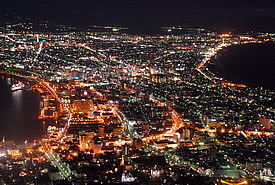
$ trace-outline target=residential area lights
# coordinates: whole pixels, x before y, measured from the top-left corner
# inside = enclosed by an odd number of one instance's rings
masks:
[[[164,35],[138,35],[125,33],[125,29],[113,27],[89,27],[86,31],[73,32],[71,27],[61,26],[64,31],[48,33],[28,31],[12,30],[9,25],[4,32],[0,32],[0,73],[2,79],[16,78],[31,86],[27,89],[39,92],[40,98],[39,118],[45,125],[46,130],[39,140],[29,141],[19,149],[19,146],[6,141],[0,142],[0,180],[8,184],[30,183],[43,184],[50,182],[57,183],[70,183],[119,184],[123,183],[144,184],[148,183],[167,184],[261,184],[275,182],[274,163],[275,159],[274,152],[274,91],[260,87],[253,88],[246,85],[234,83],[217,76],[210,68],[212,58],[227,47],[249,43],[262,43],[275,40],[275,35],[259,33],[252,34],[219,34],[202,29],[190,28],[162,28],[168,33]],[[173,34],[176,29],[181,34]],[[22,27],[29,27],[27,23]]]

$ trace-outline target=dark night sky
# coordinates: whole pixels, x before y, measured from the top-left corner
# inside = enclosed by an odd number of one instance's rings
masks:
[[[12,11],[28,16],[51,20],[59,23],[82,24],[101,24],[122,25],[131,26],[140,25],[144,26],[157,25],[174,25],[179,24],[196,25],[224,25],[239,21],[257,17],[268,16],[275,17],[275,0],[218,0],[169,0],[165,1],[145,0],[85,0],[31,0],[7,0],[1,3],[1,9]]]

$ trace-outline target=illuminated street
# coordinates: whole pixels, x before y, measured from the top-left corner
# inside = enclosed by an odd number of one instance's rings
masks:
[[[270,42],[275,42],[275,34],[259,32],[239,33],[220,33],[200,28],[190,28],[179,26],[157,28],[163,34],[141,34],[127,33],[129,28],[116,26],[89,26],[82,30],[72,26],[45,23],[38,25],[45,29],[49,27],[54,31],[33,31],[34,24],[24,22],[16,24],[6,24],[0,32],[0,78],[8,84],[10,93],[27,91],[36,92],[39,96],[38,114],[37,118],[44,128],[40,137],[20,144],[5,139],[5,134],[0,145],[0,184],[154,184],[188,184],[219,185],[230,184],[235,185],[275,183],[275,163],[274,89],[256,86],[224,78],[214,69],[220,69],[222,57],[235,48],[260,46],[275,47]]]

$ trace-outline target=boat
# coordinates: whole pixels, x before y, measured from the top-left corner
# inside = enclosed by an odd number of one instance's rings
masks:
[[[16,84],[13,84],[11,87],[12,92],[13,91],[15,91],[24,89],[25,85],[21,82],[20,82]]]

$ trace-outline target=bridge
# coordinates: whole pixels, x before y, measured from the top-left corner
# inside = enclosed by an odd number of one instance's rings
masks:
[[[39,83],[34,86],[38,85],[39,87],[39,85],[46,89],[57,101],[61,102],[59,97],[57,93],[55,91],[50,85],[49,83],[43,80],[42,80],[35,76],[24,76],[24,75],[11,72],[5,71],[0,71],[0,74],[4,74],[12,76],[14,76],[25,79],[32,81],[36,81]]]

